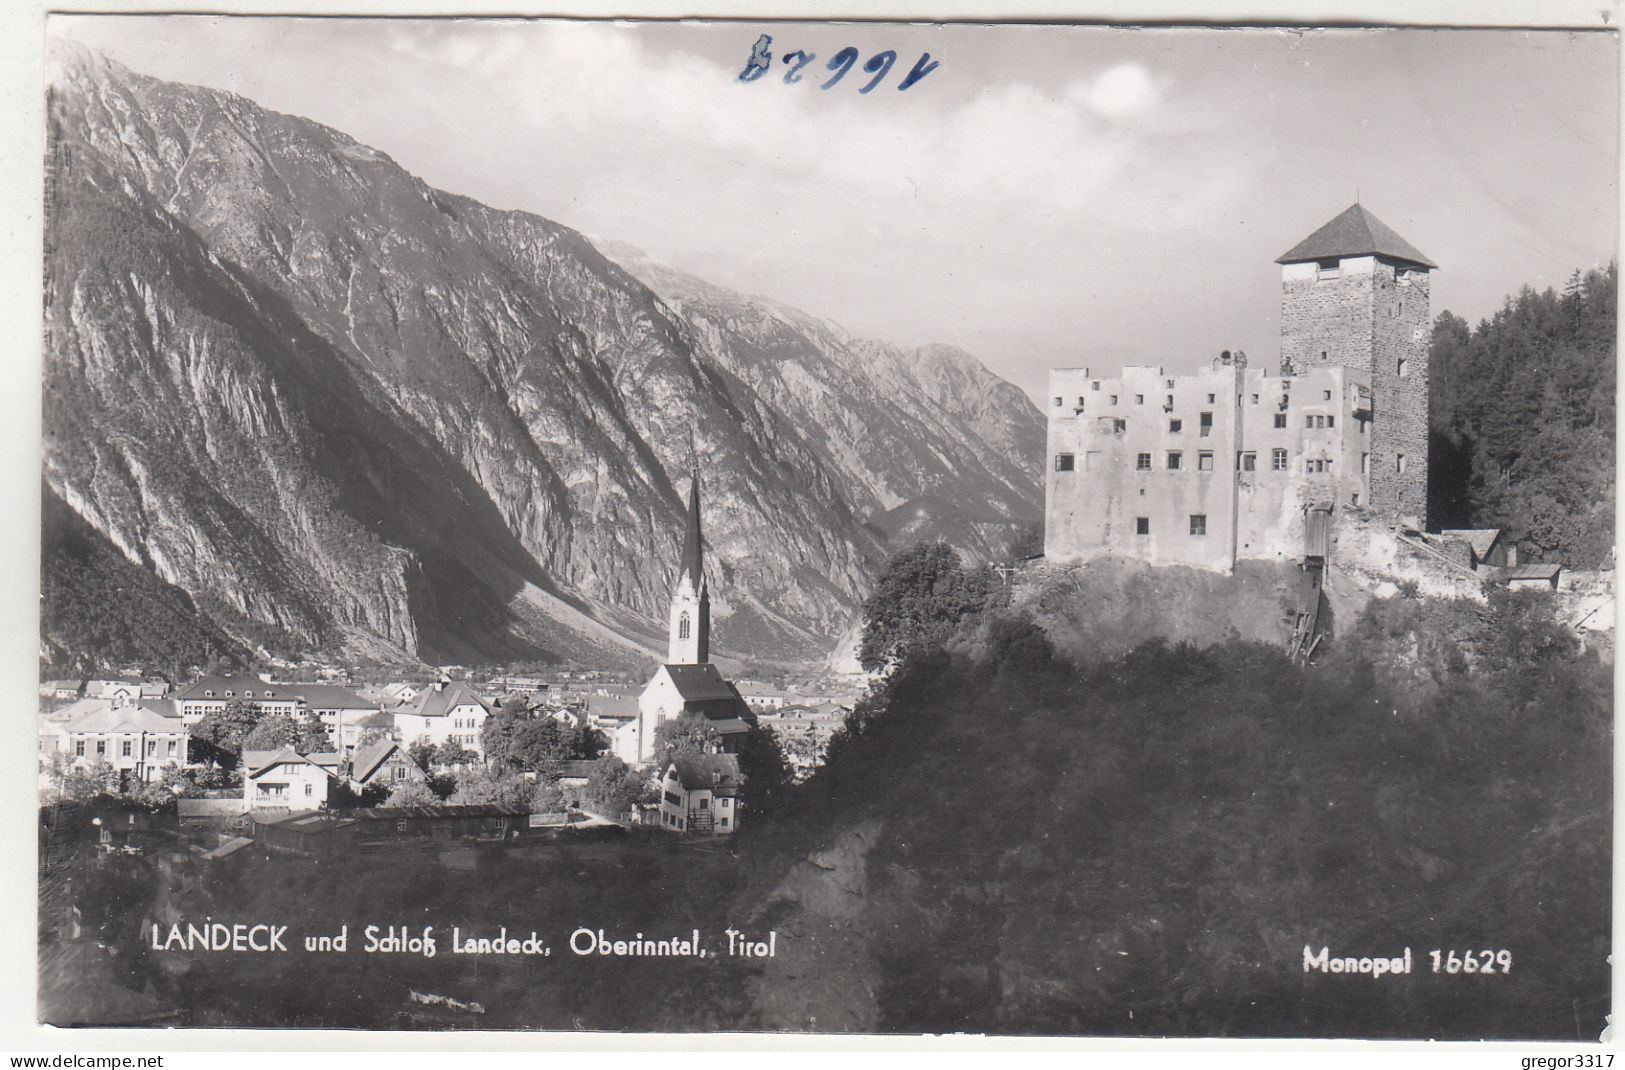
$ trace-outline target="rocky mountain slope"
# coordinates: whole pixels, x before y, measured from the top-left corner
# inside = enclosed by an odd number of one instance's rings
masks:
[[[793,310],[778,310],[786,330],[774,335],[755,302],[716,291],[703,307],[672,285],[670,304],[568,227],[431,189],[380,153],[306,119],[272,113],[234,95],[149,79],[71,47],[54,54],[50,96],[45,403],[47,488],[131,560],[185,593],[213,623],[268,650],[391,651],[440,662],[557,655],[640,660],[659,645],[692,449],[703,470],[719,646],[750,657],[820,654],[849,623],[904,509],[933,517],[932,528],[977,555],[998,544],[1000,530],[1037,515],[1041,416],[1026,398],[956,350],[905,351],[856,341]]]

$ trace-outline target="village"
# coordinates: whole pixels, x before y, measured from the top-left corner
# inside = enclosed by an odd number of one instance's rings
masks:
[[[513,844],[537,835],[655,829],[680,838],[729,836],[740,827],[745,779],[737,757],[747,733],[768,732],[790,779],[809,776],[856,699],[851,689],[726,679],[710,658],[710,613],[700,522],[700,480],[694,472],[680,574],[672,597],[668,657],[641,688],[604,669],[573,669],[544,674],[442,668],[434,679],[362,684],[280,681],[266,674],[212,674],[181,683],[137,670],[95,678],[50,680],[40,685],[39,762],[42,798],[95,830],[96,848],[107,855],[138,855],[173,834],[203,858],[220,859],[254,845],[260,850],[317,856],[390,841],[464,841],[474,844]]]

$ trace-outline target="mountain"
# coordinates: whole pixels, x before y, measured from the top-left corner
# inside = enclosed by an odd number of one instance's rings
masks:
[[[542,656],[641,661],[658,651],[692,456],[702,469],[718,646],[737,655],[778,658],[822,655],[848,626],[910,503],[938,518],[934,530],[976,556],[998,545],[999,530],[1038,515],[1042,418],[1026,398],[957,350],[907,350],[849,339],[836,327],[772,305],[786,327],[776,335],[758,312],[771,306],[713,289],[707,305],[672,287],[669,302],[570,228],[524,212],[502,211],[426,186],[383,154],[316,122],[271,112],[232,94],[149,79],[75,46],[55,48],[49,96],[45,349],[46,488],[132,563],[186,595],[209,624],[270,654],[318,650],[355,657],[481,662]]]
[[[943,537],[981,560],[1001,556],[1014,526],[1042,515],[1042,490],[1034,474],[1041,470],[1044,420],[1018,388],[992,374],[970,354],[949,345],[909,348],[853,337],[839,326],[768,298],[738,294],[669,267],[621,242],[605,241],[599,246],[693,324],[705,355],[730,370],[799,426],[828,468],[840,474],[859,511],[896,543],[921,537]]]

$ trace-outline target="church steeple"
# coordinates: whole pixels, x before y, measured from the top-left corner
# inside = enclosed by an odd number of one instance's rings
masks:
[[[677,579],[671,602],[669,629],[669,664],[703,664],[709,661],[709,601],[703,566],[703,542],[700,513],[699,473],[697,462],[691,473],[691,488],[682,551],[679,561]]]

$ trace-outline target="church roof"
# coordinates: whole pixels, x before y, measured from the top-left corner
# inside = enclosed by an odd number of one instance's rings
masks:
[[[742,701],[736,691],[722,676],[713,663],[695,664],[668,664],[664,667],[684,702],[700,702],[716,700]]]
[[[689,575],[696,590],[703,584],[703,544],[700,517],[699,482],[697,469],[692,473],[690,499],[682,553],[679,564],[679,584],[684,573]]]
[[[1279,257],[1276,262],[1281,264],[1328,259],[1349,256],[1377,255],[1430,268],[1438,266],[1361,205],[1356,203]]]

